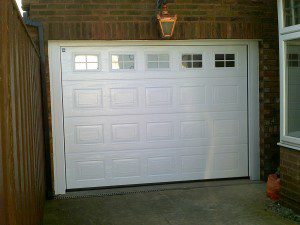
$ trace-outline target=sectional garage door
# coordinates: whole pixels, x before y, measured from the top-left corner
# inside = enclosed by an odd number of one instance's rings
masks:
[[[67,189],[177,181],[237,177],[248,176],[247,99],[247,46],[132,46],[82,47],[65,47],[61,50],[64,119],[66,173]]]

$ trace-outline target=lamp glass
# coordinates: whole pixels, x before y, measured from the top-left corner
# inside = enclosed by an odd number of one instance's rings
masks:
[[[162,26],[162,30],[163,28],[162,32],[164,36],[170,36],[172,35],[173,27],[175,22],[173,21],[163,21],[161,22]]]

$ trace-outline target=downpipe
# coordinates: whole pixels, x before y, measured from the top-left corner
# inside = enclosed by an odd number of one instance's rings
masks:
[[[26,25],[32,26],[37,28],[38,30],[39,45],[40,65],[41,80],[42,96],[43,119],[44,136],[45,158],[45,170],[46,182],[45,180],[46,186],[46,198],[48,199],[53,199],[52,186],[51,158],[50,153],[50,131],[48,119],[48,111],[49,113],[48,104],[47,91],[46,68],[45,52],[44,43],[44,31],[43,24],[40,22],[33,21],[29,19],[28,14],[28,12],[24,12],[23,15],[23,20]]]

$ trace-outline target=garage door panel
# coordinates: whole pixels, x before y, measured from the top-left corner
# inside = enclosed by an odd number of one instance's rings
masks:
[[[92,152],[115,151],[123,151],[127,149],[141,149],[167,147],[189,146],[241,144],[247,143],[247,114],[244,112],[233,112],[229,113],[212,113],[160,115],[142,115],[116,116],[108,118],[98,117],[87,117],[65,118],[65,136],[66,152]]]
[[[113,159],[112,162],[112,174],[113,178],[123,178],[140,177],[142,176],[141,171],[141,160],[138,158],[123,158],[121,159]]]
[[[77,82],[69,82],[64,85],[64,109],[65,117],[82,116],[96,116],[113,115],[136,114],[171,113],[188,112],[235,111],[247,110],[246,92],[247,88],[247,82],[245,78],[240,78],[230,79],[196,79],[191,81],[179,80],[170,81],[160,80],[126,82],[107,85],[97,82],[90,82],[82,84]]]
[[[219,147],[213,146],[204,147],[200,152],[198,148],[161,149],[163,151],[156,152],[150,149],[142,152],[134,151],[129,151],[125,153],[115,153],[111,154],[107,153],[85,154],[67,154],[65,158],[70,162],[67,166],[68,189],[85,187],[87,181],[91,186],[89,187],[120,185],[127,184],[129,180],[132,184],[143,183],[150,183],[172,181],[183,180],[219,178],[245,176],[247,165],[247,145],[232,145]]]
[[[155,156],[157,157],[152,156],[147,159],[147,176],[155,177],[156,176],[160,176],[158,177],[165,176],[173,175],[176,171],[176,167],[175,158],[174,156]]]
[[[140,140],[140,132],[139,123],[125,123],[121,124],[112,124],[111,127],[111,141],[112,143],[125,142],[139,142]]]
[[[61,60],[62,64],[62,76],[67,189],[134,184],[234,177],[248,176],[247,91],[247,50],[245,46],[175,46],[136,46],[83,47],[70,47],[62,48]],[[170,67],[159,68],[161,65]]]

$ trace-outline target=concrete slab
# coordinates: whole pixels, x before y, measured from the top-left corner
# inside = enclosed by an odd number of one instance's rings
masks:
[[[282,218],[270,212],[266,211],[266,205],[270,203],[265,194],[265,183],[259,182],[252,182],[248,180],[227,180],[223,181],[216,181],[187,183],[164,185],[155,185],[143,187],[136,187],[98,190],[68,193],[65,197],[72,199],[65,199],[48,201],[45,208],[44,225],[203,225],[214,225],[212,224],[229,225],[241,224],[250,225],[291,225],[296,223]],[[89,198],[84,198],[84,196],[89,196]],[[82,198],[74,198],[80,196]]]

